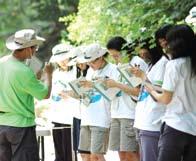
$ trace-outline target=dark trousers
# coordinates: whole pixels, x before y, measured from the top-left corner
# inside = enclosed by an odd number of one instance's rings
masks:
[[[173,128],[165,124],[163,124],[161,132],[161,136],[159,142],[159,150],[158,161],[196,161],[196,136],[191,135],[180,131]]]
[[[72,153],[71,136],[71,128],[65,128],[61,129],[57,129],[53,130],[53,137],[55,153],[55,161],[72,161]],[[54,122],[52,123],[56,126],[54,127],[70,127],[70,125],[56,123]]]
[[[75,161],[79,160],[77,158],[77,153],[79,144],[80,130],[81,119],[75,118],[73,118],[73,148],[75,156]]]
[[[140,159],[141,157],[140,161],[157,161],[158,153],[158,144],[160,133],[161,132],[153,131],[140,130],[139,134],[140,142]]]
[[[73,118],[73,150],[76,151],[78,150],[79,143],[80,129],[81,119]]]
[[[16,127],[4,126],[0,125],[0,161],[39,161],[39,155],[37,142],[36,138],[35,127],[23,127],[25,128]]]

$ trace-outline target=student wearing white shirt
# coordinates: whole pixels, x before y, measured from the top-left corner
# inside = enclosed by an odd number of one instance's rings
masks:
[[[138,130],[139,128],[140,148],[140,152],[141,160],[144,161],[157,161],[158,151],[158,142],[160,134],[161,120],[161,118],[164,114],[165,110],[165,106],[156,102],[149,94],[145,89],[143,85],[142,85],[140,93],[136,107],[135,121],[134,125]],[[150,82],[154,85],[162,86],[163,79],[165,72],[165,67],[168,61],[168,57],[166,54],[162,54],[164,55],[158,60],[160,61],[156,62],[146,74],[147,75],[142,78]],[[162,48],[166,48],[166,43],[165,38],[166,34],[172,26],[170,25],[166,25],[168,26],[164,26],[157,30],[156,35],[156,39]],[[135,75],[135,70],[134,73]]]
[[[115,150],[119,152],[119,156],[121,160],[137,160],[138,158],[137,153],[138,149],[136,149],[136,140],[137,132],[135,137],[135,134],[133,131],[133,124],[135,117],[135,108],[136,104],[133,100],[129,95],[136,96],[138,96],[139,92],[140,89],[136,87],[134,88],[129,86],[122,82],[117,82],[112,80],[108,80],[107,83],[108,87],[115,87],[119,88],[123,91],[121,97],[117,97],[119,98],[113,101],[113,103],[112,110],[111,114],[113,119],[112,120],[110,133],[109,144],[110,142],[109,147],[111,150]],[[144,45],[140,45],[139,54],[141,56],[141,52],[145,52],[145,55],[143,55],[146,61],[146,63],[142,59],[137,56],[133,57],[130,63],[133,66],[138,66],[133,68],[135,69],[133,70],[139,70],[139,71],[143,70],[142,74],[143,73],[147,70],[145,69],[148,68],[153,65],[159,60],[162,55],[158,53],[161,51],[157,48],[153,48],[151,49],[150,50],[149,45],[147,40],[146,40],[141,43]],[[112,57],[115,54],[116,57],[121,57],[121,56],[118,45],[122,44],[121,38],[117,37],[114,37],[114,38],[110,40],[107,46]],[[125,128],[126,130],[123,129],[124,125],[131,128]],[[130,123],[128,125],[125,124],[125,121]],[[146,59],[146,56],[148,56],[148,59]],[[117,50],[118,52],[119,55],[117,55]],[[117,128],[121,127],[120,130]],[[118,106],[115,108],[113,107]]]
[[[82,108],[81,113],[81,124],[80,139],[79,148],[83,161],[105,161],[104,155],[107,150],[108,132],[110,124],[110,102],[105,99],[100,93],[94,90],[92,80],[95,80],[97,78],[104,78],[108,77],[116,80],[117,71],[116,66],[106,62],[105,57],[107,54],[107,50],[103,48],[98,44],[90,44],[86,49],[85,53],[86,53],[85,57],[90,67],[87,73],[86,77],[87,81],[81,81],[81,85],[85,87],[92,87],[91,92],[89,92],[90,96],[90,104],[86,107]],[[86,151],[91,151],[91,155],[84,153]]]
[[[168,46],[171,56],[172,60],[167,64],[163,83],[162,87],[163,89],[163,93],[158,93],[150,86],[146,87],[150,94],[159,102],[166,105],[166,112],[163,118],[162,117],[163,122],[159,144],[159,150],[158,161],[191,161],[195,160],[196,156],[196,110],[195,106],[196,102],[195,100],[196,96],[196,55],[196,38],[193,31],[189,26],[185,25],[176,25],[167,35]]]
[[[76,79],[83,78],[85,78],[89,67],[83,58],[85,49],[85,46],[78,46],[70,51],[70,52],[72,56],[69,61],[67,65],[70,66],[76,66]],[[81,100],[81,96],[78,96],[74,91],[70,91],[68,92],[70,96],[75,98],[79,100],[79,106],[75,106],[74,108],[73,121],[73,148],[75,155],[75,161],[77,161],[77,152],[79,152],[78,149],[80,137],[80,133],[81,117],[81,109],[83,105]],[[87,154],[90,154],[90,152],[88,151],[84,152]]]
[[[68,59],[64,60],[67,73],[69,73],[71,72],[72,74],[65,77],[65,81],[66,85],[67,83],[69,84],[68,87],[69,87],[71,82],[76,80],[80,78],[85,78],[89,67],[83,57],[84,57],[84,52],[85,46],[79,46],[69,50],[67,54],[66,52],[64,58],[69,58],[69,61]],[[68,110],[71,110],[69,115],[73,118],[73,125],[72,123],[73,131],[72,129],[73,133],[72,134],[74,155],[75,161],[77,161],[78,160],[77,155],[79,143],[80,130],[81,118],[81,109],[83,105],[81,100],[82,96],[80,96],[74,92],[71,88],[67,88],[67,90],[63,90],[60,94],[60,98],[61,96],[63,98],[65,103],[67,104],[67,101],[72,99],[70,97],[74,98],[70,109]],[[82,153],[90,154],[90,152],[88,151],[82,151]],[[70,67],[74,69],[72,70],[67,71],[68,67],[69,69]],[[69,109],[65,109],[63,110],[67,110]],[[71,112],[73,115],[71,116]],[[65,115],[64,113],[61,114]],[[62,55],[61,58],[62,60]],[[62,75],[61,78],[62,80]]]
[[[54,125],[53,133],[53,137],[55,153],[55,161],[72,161],[72,156],[71,127],[73,120],[73,112],[74,108],[79,106],[79,101],[71,97],[67,96],[66,97],[61,95],[61,93],[67,91],[71,90],[68,83],[71,81],[76,79],[76,71],[75,67],[68,67],[67,65],[69,58],[69,52],[72,48],[71,46],[64,44],[59,44],[55,46],[54,46],[52,50],[53,55],[50,60],[51,62],[56,63],[59,65],[53,73],[53,77],[52,84],[53,84],[50,101],[50,112],[49,119]]]
[[[139,94],[139,88],[131,88],[118,72],[118,79],[114,80],[110,79],[106,80],[105,83],[108,88],[119,88],[120,92],[116,95],[116,99],[112,100],[111,107],[111,119],[112,117],[111,123],[109,139],[109,149],[113,151],[118,151],[120,161],[135,161],[139,160],[138,153],[138,143],[136,139],[136,135],[135,130],[133,127],[135,112],[136,100],[133,99],[130,95],[130,94],[136,96]],[[131,49],[127,47],[126,48],[127,42],[123,37],[117,36],[112,38],[111,38],[106,45],[111,56],[115,61],[116,64],[121,65],[123,57],[121,52],[123,51],[121,50],[125,50],[130,53]],[[137,57],[135,57],[135,62],[131,62],[132,65],[136,65],[136,61],[138,66],[142,67],[142,63],[146,64],[147,67],[147,64],[141,58]]]

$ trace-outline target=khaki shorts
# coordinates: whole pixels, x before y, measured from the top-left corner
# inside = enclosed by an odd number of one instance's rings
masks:
[[[120,118],[115,118],[117,119],[112,119],[111,124],[111,126],[109,138],[109,149],[115,151],[130,151],[134,152],[138,151],[139,148],[138,143],[136,139],[136,132],[134,127],[133,129],[134,120],[130,119]]]
[[[100,154],[105,154],[107,150],[108,144],[108,134],[109,129],[107,128],[91,126],[81,126],[80,134],[79,151],[90,151],[91,153]]]

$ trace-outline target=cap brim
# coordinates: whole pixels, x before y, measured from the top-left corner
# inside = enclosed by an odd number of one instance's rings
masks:
[[[13,35],[9,37],[8,37],[6,41],[6,47],[11,50],[15,50],[23,48],[22,47],[22,45],[20,45],[14,42],[14,35]]]
[[[81,57],[76,57],[76,58],[69,61],[67,65],[68,66],[73,66],[77,64],[88,63],[89,62],[88,59],[84,59],[86,58],[79,56]]]
[[[65,52],[63,53],[62,53],[58,55],[53,55],[50,60],[50,62],[59,62],[64,60],[67,59],[71,58],[75,56],[75,54],[71,52]]]
[[[44,38],[37,36],[36,37],[36,38],[30,41],[29,42],[22,45],[18,44],[14,41],[14,35],[13,35],[9,37],[8,37],[6,41],[6,47],[10,50],[14,51],[15,50],[26,48],[32,46],[41,45],[45,40]]]
[[[189,15],[185,18],[185,22],[189,24],[196,23],[196,17],[191,17],[193,16]]]
[[[85,62],[90,62],[106,54],[107,52],[108,51],[104,48],[100,49],[102,50],[98,50],[100,51],[95,55],[88,59],[83,58],[87,61]]]
[[[51,57],[49,62],[51,62],[55,63],[56,62],[57,63],[62,61],[66,59],[67,59],[66,54],[63,54],[59,55],[54,55]]]

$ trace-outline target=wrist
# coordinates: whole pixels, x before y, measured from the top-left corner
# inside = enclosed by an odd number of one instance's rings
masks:
[[[116,87],[120,89],[122,88],[122,84],[118,82],[116,82]]]
[[[152,95],[156,94],[156,91],[153,89],[148,92]]]

